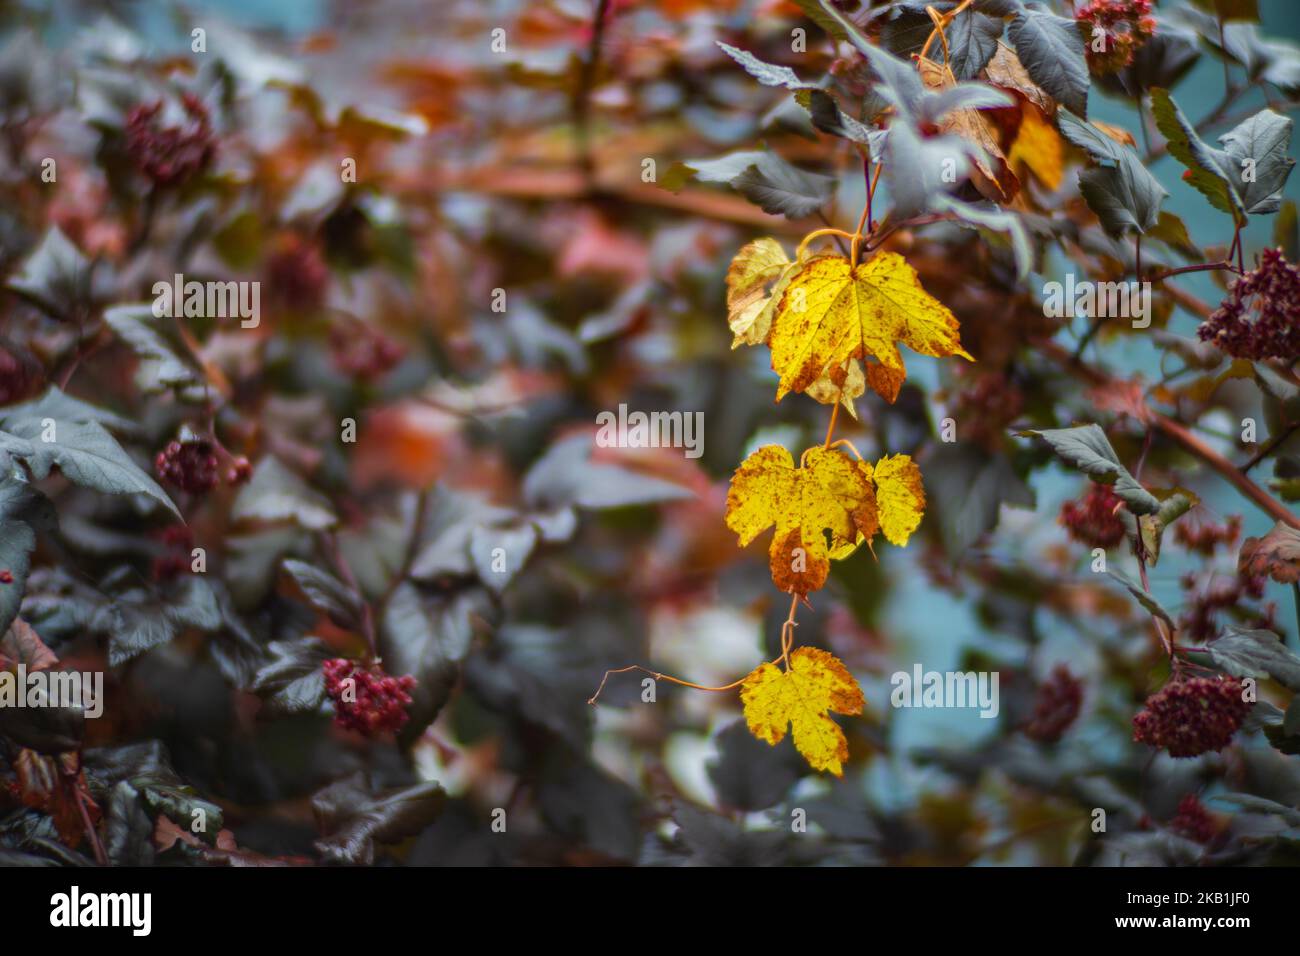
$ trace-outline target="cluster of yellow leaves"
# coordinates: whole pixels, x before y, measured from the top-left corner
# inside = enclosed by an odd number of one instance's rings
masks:
[[[774,583],[784,592],[804,595],[823,586],[829,572],[829,560],[843,558],[881,531],[891,543],[904,546],[922,518],[925,502],[919,469],[908,455],[886,456],[873,465],[852,459],[836,448],[814,448],[807,451],[798,469],[787,449],[777,445],[766,445],[751,454],[734,473],[728,495],[726,521],[744,547],[769,527],[776,527],[769,553],[769,564]]]
[[[771,349],[773,369],[781,376],[777,400],[792,391],[804,392],[822,403],[833,404],[838,398],[856,418],[853,400],[869,386],[889,402],[895,401],[907,373],[897,346],[900,342],[918,353],[939,357],[954,355],[971,358],[961,347],[957,320],[948,309],[923,290],[915,271],[900,254],[882,251],[854,267],[844,255],[820,255],[792,262],[776,240],[764,237],[743,247],[733,260],[727,275],[729,324],[734,334],[733,345],[768,343]]]
[[[784,738],[788,727],[792,728],[795,747],[814,769],[842,776],[842,764],[848,759],[848,747],[844,733],[828,715],[828,711],[849,715],[860,714],[865,706],[862,691],[843,663],[829,653],[815,648],[801,647],[790,652],[785,671],[767,662],[749,674],[742,683],[741,695],[747,726],[757,738],[774,746]]]

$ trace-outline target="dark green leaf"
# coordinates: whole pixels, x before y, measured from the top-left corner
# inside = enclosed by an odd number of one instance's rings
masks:
[[[138,426],[130,420],[66,394],[56,386],[52,386],[37,399],[0,409],[0,423],[30,419],[38,420],[49,418],[59,421],[70,421],[79,423],[96,422],[114,432],[128,434],[137,430]]]
[[[487,614],[486,594],[477,588],[450,596],[426,598],[414,584],[404,581],[394,591],[383,610],[379,624],[378,645],[386,671],[396,676],[412,675],[418,684],[411,692],[412,702],[408,707],[410,720],[401,731],[403,741],[416,737],[432,722],[449,698],[475,633],[475,620]]]
[[[50,228],[35,251],[28,257],[19,273],[9,281],[8,287],[29,299],[53,317],[69,320],[84,312],[91,306],[92,292],[92,265],[55,225]]]
[[[784,87],[788,90],[794,90],[810,86],[798,78],[794,71],[789,67],[772,65],[764,62],[748,52],[719,41],[715,41],[718,47],[743,67],[746,71],[763,85]]]
[[[0,479],[0,571],[8,571],[12,579],[9,583],[0,583],[0,633],[5,632],[16,617],[23,597],[30,568],[30,556],[36,545],[36,530],[52,530],[56,521],[53,505],[46,497],[26,483],[8,475]]]
[[[658,503],[690,497],[693,493],[681,486],[610,464],[594,463],[590,460],[592,441],[588,435],[576,435],[557,442],[531,467],[524,480],[523,490],[525,499],[531,507],[542,509],[571,505],[593,510]]]
[[[1125,587],[1134,598],[1154,617],[1160,618],[1168,624],[1172,630],[1175,626],[1173,618],[1154,597],[1149,594],[1142,586],[1121,573],[1113,570],[1107,570],[1107,575]]]
[[[1209,801],[1237,807],[1247,812],[1283,817],[1291,826],[1300,826],[1300,811],[1266,798],[1251,794],[1241,793],[1215,794]]]
[[[328,647],[317,638],[272,641],[267,649],[272,656],[270,661],[260,667],[253,678],[251,689],[264,696],[275,709],[286,713],[316,712],[325,700],[325,692],[322,665],[331,655]]]
[[[1138,515],[1156,513],[1160,507],[1160,501],[1140,485],[1120,462],[1104,431],[1096,423],[1072,428],[1028,431],[1022,434],[1037,436],[1046,441],[1055,453],[1068,463],[1077,468],[1099,483],[1113,485],[1115,493],[1125,502],[1131,512]]]
[[[1019,59],[1025,68],[1031,80],[1068,109],[1086,117],[1089,76],[1083,40],[1075,21],[1061,17],[1041,9],[1026,8],[1018,12],[1011,21],[1008,33]]]
[[[770,214],[779,214],[791,219],[802,219],[814,213],[830,199],[835,187],[834,178],[798,169],[776,154],[765,153],[760,161],[750,166],[731,181],[731,185],[752,202]]]
[[[744,720],[740,719],[731,724],[715,737],[719,757],[708,765],[709,778],[715,787],[720,805],[727,808],[751,812],[765,809],[780,801],[804,772],[800,757],[789,740],[775,747],[758,740],[750,733]]]
[[[140,793],[128,781],[119,781],[110,792],[104,828],[104,848],[111,862],[117,866],[148,866],[154,864],[155,854],[153,839],[155,824],[145,809]]]
[[[1013,211],[999,207],[992,203],[980,203],[968,202],[945,195],[939,195],[932,200],[932,206],[937,210],[954,214],[956,224],[978,231],[983,238],[995,247],[1010,248],[1017,277],[1022,278],[1027,276],[1033,265],[1033,253],[1028,234],[1020,216]]]
[[[1003,20],[970,9],[961,11],[951,22],[946,33],[949,53],[948,65],[957,80],[972,80],[976,78],[995,53],[1004,27]]]
[[[356,592],[327,572],[297,559],[285,559],[283,567],[303,591],[316,609],[328,615],[335,624],[346,629],[355,629],[360,626],[363,608],[363,600]]]
[[[1300,658],[1284,646],[1276,633],[1260,629],[1247,629],[1230,625],[1224,635],[1208,643],[1207,647],[1211,657],[1216,665],[1233,676],[1262,678],[1271,677],[1294,691],[1300,691]]]
[[[538,531],[532,524],[525,523],[514,527],[476,527],[471,535],[469,550],[479,580],[495,593],[500,594],[524,565],[537,543]]]
[[[835,97],[826,91],[819,89],[804,89],[795,94],[796,101],[808,111],[812,123],[817,130],[861,144],[868,145],[872,156],[878,158],[887,132],[868,127],[842,111]]]
[[[1059,109],[1057,115],[1059,131],[1070,142],[1086,152],[1095,160],[1102,162],[1118,163],[1123,151],[1123,145],[1105,134],[1093,124],[1065,109]]]
[[[1268,214],[1277,212],[1281,205],[1283,189],[1296,161],[1287,155],[1293,124],[1291,120],[1265,108],[1250,117],[1220,138],[1225,156],[1224,171],[1239,197],[1247,214]]]
[[[157,383],[159,389],[177,386],[191,386],[200,383],[200,375],[176,354],[180,349],[168,339],[175,320],[170,318],[160,319],[154,316],[151,306],[143,304],[114,307],[105,313],[104,320],[148,365],[147,384]]]
[[[1082,170],[1079,175],[1079,190],[1089,207],[1098,217],[1103,227],[1109,235],[1117,237],[1130,230],[1144,234],[1158,222],[1160,204],[1168,194],[1131,149],[1125,149],[1116,166],[1099,166]]]
[[[1226,171],[1230,160],[1222,150],[1214,149],[1202,141],[1191,123],[1164,89],[1154,88],[1150,91],[1152,114],[1159,131],[1166,138],[1169,152],[1190,171],[1189,183],[1206,197],[1215,208],[1232,215],[1239,221],[1244,220],[1245,211],[1236,189]]]
[[[197,576],[185,576],[158,593],[135,588],[118,595],[112,603],[100,609],[92,622],[93,630],[110,635],[109,661],[112,666],[117,666],[147,651],[170,641],[188,627],[212,633],[222,627],[224,620],[216,595],[206,580]]]
[[[174,773],[159,777],[149,775],[133,778],[130,782],[140,793],[146,805],[152,813],[164,815],[184,830],[195,833],[210,843],[215,843],[217,833],[221,830],[224,819],[220,807],[199,797],[193,787],[174,782]],[[194,829],[194,823],[201,823],[201,829]]]
[[[1098,79],[1102,86],[1111,91],[1119,90],[1132,99],[1141,99],[1151,87],[1172,88],[1184,78],[1196,64],[1200,57],[1195,34],[1170,23],[1157,20],[1156,32],[1135,51],[1132,63],[1115,74],[1108,74]]]
[[[158,502],[179,518],[181,514],[163,489],[137,465],[110,434],[96,421],[79,422],[52,418],[18,417],[13,409],[7,409],[0,421],[9,432],[32,443],[34,454],[23,457],[37,480],[44,479],[55,465],[70,482],[108,494],[139,494]]]
[[[340,864],[367,865],[374,863],[376,845],[394,844],[417,834],[436,820],[447,798],[441,787],[434,783],[424,783],[401,789],[372,792],[361,773],[333,784],[316,794],[311,801],[318,826],[324,836],[316,842],[316,847],[327,861]]]

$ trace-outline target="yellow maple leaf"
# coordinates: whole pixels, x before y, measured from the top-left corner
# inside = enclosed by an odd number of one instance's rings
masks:
[[[781,590],[802,595],[822,587],[829,571],[828,532],[832,549],[857,541],[860,533],[870,538],[878,528],[874,488],[869,468],[834,449],[812,448],[804,458],[804,467],[796,468],[788,451],[780,445],[765,445],[749,456],[734,473],[728,494],[726,525],[738,534],[742,548],[773,524],[776,529],[768,556],[773,580]]]
[[[726,523],[738,535],[740,546],[745,546],[770,527],[776,526],[769,552],[769,567],[774,582],[782,591],[804,595],[825,585],[830,560],[842,559],[881,530],[890,542],[903,547],[923,516],[925,502],[920,471],[908,455],[885,456],[875,465],[852,459],[835,448],[814,448],[805,453],[803,467],[796,468],[788,451],[780,445],[765,445],[750,455],[734,473],[728,493]]]
[[[866,377],[867,383],[878,395],[892,405],[896,400],[906,377],[905,369],[892,369],[885,366],[876,361],[868,361],[866,367]]]
[[[874,480],[878,527],[890,542],[898,546],[906,546],[911,534],[918,526],[924,515],[925,499],[920,470],[909,456],[900,454],[879,459],[874,468],[863,461],[859,466]],[[855,541],[832,547],[829,552],[830,560],[841,560],[849,556],[860,546],[869,541],[868,537],[860,533]]]
[[[827,652],[812,647],[799,647],[789,655],[787,669],[783,670],[771,663],[760,665],[743,680],[740,693],[747,725],[754,736],[772,745],[783,740],[788,728],[792,728],[795,747],[814,769],[842,776],[842,766],[849,756],[844,732],[828,715],[828,711],[849,715],[861,714],[865,703],[861,689],[842,662]]]
[[[852,267],[848,258],[838,255],[817,256],[801,264],[786,284],[775,311],[768,340],[772,349],[772,367],[780,376],[777,399],[792,391],[804,391],[828,369],[852,358],[872,357],[896,373],[906,369],[896,343],[900,342],[918,353],[938,357],[957,355],[974,360],[961,348],[957,321],[950,310],[923,290],[915,271],[900,254],[883,251],[865,262]]]
[[[924,513],[925,499],[920,469],[908,455],[897,454],[882,458],[876,464],[873,472],[880,529],[891,543],[897,546],[906,546],[910,536],[919,525]]]
[[[742,247],[733,259],[726,274],[728,323],[734,334],[732,349],[742,344],[754,345],[766,341],[777,298],[784,287],[784,278],[791,274],[791,262],[778,242],[770,238],[760,238]],[[775,283],[770,292],[768,286]]]

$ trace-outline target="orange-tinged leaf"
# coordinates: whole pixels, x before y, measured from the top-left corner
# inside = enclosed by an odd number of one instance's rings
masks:
[[[823,587],[829,570],[829,549],[857,541],[859,533],[870,537],[877,529],[875,494],[869,466],[855,461],[836,449],[813,448],[806,454],[804,467],[797,469],[787,449],[777,445],[765,445],[750,455],[734,473],[728,494],[726,523],[738,535],[742,548],[772,525],[776,530],[768,556],[773,581],[785,592],[804,594]]]
[[[869,361],[866,365],[866,374],[867,384],[882,398],[892,405],[896,401],[906,377],[906,369],[895,369],[889,368],[875,361]]]
[[[791,391],[803,391],[819,379],[826,368],[841,365],[850,358],[873,358],[897,374],[906,369],[897,346],[900,342],[918,353],[938,357],[957,355],[974,360],[961,348],[957,321],[950,310],[923,290],[915,271],[900,254],[883,251],[854,267],[846,257],[835,255],[818,256],[803,263],[788,281],[776,309],[769,337],[773,368],[781,377],[777,395],[778,401]]]
[[[1054,99],[1030,79],[1028,73],[1014,51],[1000,40],[994,55],[984,69],[984,78],[990,83],[998,87],[1020,93],[1050,117],[1055,116],[1057,105]]]
[[[838,449],[816,447],[805,452],[803,467],[796,468],[790,454],[780,445],[765,445],[750,455],[735,472],[728,493],[726,523],[737,534],[742,548],[770,527],[776,528],[768,556],[773,580],[782,591],[803,595],[824,585],[831,561],[845,557],[880,531],[895,545],[904,546],[922,518],[925,502],[919,467],[906,455],[885,456],[874,466],[849,457]]]
[[[1094,119],[1089,122],[1105,135],[1119,143],[1133,147],[1137,146],[1133,134],[1119,126]]]
[[[1297,583],[1300,579],[1300,532],[1278,521],[1269,532],[1260,538],[1250,537],[1243,542],[1238,559],[1238,572],[1243,575],[1258,576],[1267,575],[1279,583]]]
[[[1022,115],[1016,138],[1010,149],[1008,158],[1013,166],[1024,165],[1042,185],[1054,191],[1061,186],[1065,156],[1065,147],[1061,136],[1038,108],[1029,102],[1022,105]]]
[[[970,179],[982,195],[994,202],[1003,203],[1009,201],[1019,191],[1019,182],[1002,151],[996,126],[982,111],[974,109],[956,109],[947,113],[939,124],[941,132],[954,134],[978,146],[986,156],[974,159],[971,166]],[[917,65],[923,84],[929,89],[940,90],[954,86],[957,82],[950,68],[926,58],[919,58]]]
[[[820,378],[805,390],[805,394],[822,404],[833,405],[839,401],[855,420],[859,417],[855,405],[855,399],[863,395],[868,384],[861,365],[857,359],[851,359],[842,365],[826,369]]]
[[[842,765],[849,759],[847,741],[841,728],[828,716],[828,711],[848,715],[861,714],[865,703],[861,689],[842,662],[827,652],[812,647],[799,647],[789,655],[787,669],[783,670],[771,663],[764,663],[742,681],[741,696],[747,725],[754,736],[772,745],[779,743],[792,728],[795,747],[814,769],[842,776]]]

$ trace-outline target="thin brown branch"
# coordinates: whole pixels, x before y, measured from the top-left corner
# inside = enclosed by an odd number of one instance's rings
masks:
[[[1152,412],[1150,424],[1227,480],[1245,497],[1274,519],[1300,530],[1300,519],[1289,509],[1254,482],[1237,466],[1209,446],[1182,424],[1164,415]],[[1075,358],[1056,342],[1045,342],[1040,347],[1044,353],[1077,376],[1096,386],[1113,388],[1117,383],[1106,373]]]

